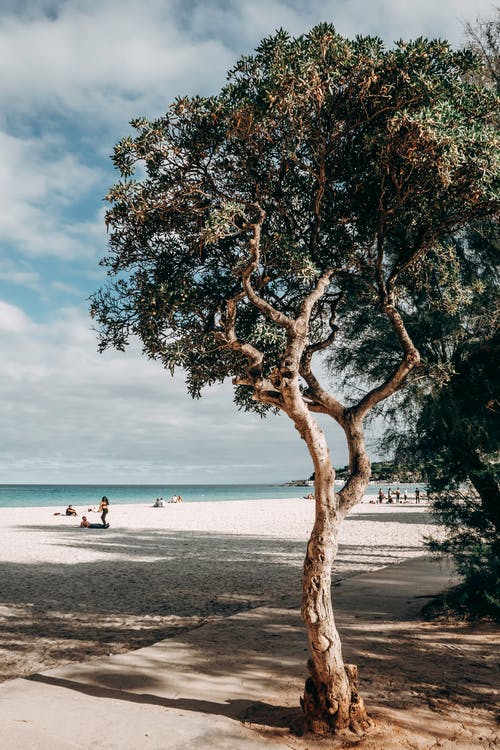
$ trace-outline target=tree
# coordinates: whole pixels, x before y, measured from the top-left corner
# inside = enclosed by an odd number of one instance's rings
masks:
[[[475,75],[475,80],[487,87],[494,88],[498,94],[500,90],[500,10],[497,6],[494,18],[484,19],[477,19],[475,23],[466,23],[467,44],[468,48],[478,55],[483,62],[483,66]]]
[[[500,360],[500,337],[497,326],[496,334],[463,348],[454,364],[454,373],[445,387],[434,392],[424,406],[416,426],[416,449],[421,457],[428,457],[425,462],[433,514],[446,532],[445,538],[429,540],[430,550],[452,554],[463,583],[452,593],[451,601],[466,607],[470,615],[489,614],[500,617],[499,585],[500,581],[500,395],[497,364]]]
[[[344,39],[325,23],[303,36],[291,38],[282,30],[262,42],[254,55],[240,59],[218,96],[177,99],[164,117],[151,122],[144,118],[132,121],[137,136],[125,138],[116,145],[113,159],[123,178],[108,194],[109,254],[102,262],[111,277],[108,286],[93,294],[91,312],[98,325],[101,351],[110,345],[123,351],[131,335],[141,338],[144,353],[170,370],[183,369],[189,393],[198,398],[203,387],[232,376],[237,406],[262,413],[280,411],[288,416],[309,450],[315,474],[316,515],[304,562],[302,612],[312,650],[303,700],[306,728],[316,732],[365,731],[371,724],[357,688],[356,667],[344,664],[331,601],[331,567],[336,554],[340,522],[363,495],[370,475],[370,462],[364,445],[364,421],[371,410],[400,389],[421,358],[402,317],[415,268],[425,263],[425,255],[444,236],[498,207],[494,186],[499,154],[490,121],[496,97],[464,80],[476,66],[472,52],[453,52],[444,41],[401,42],[388,51],[378,38]],[[352,310],[367,310],[368,320],[381,321],[391,345],[379,381],[350,403],[342,403],[342,392],[326,390],[314,361],[355,334]],[[349,452],[349,478],[337,494],[328,445],[314,415],[327,414],[343,428]],[[138,164],[145,172],[132,179]]]

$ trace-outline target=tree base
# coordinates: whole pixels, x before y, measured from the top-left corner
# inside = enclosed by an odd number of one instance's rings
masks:
[[[311,675],[305,682],[304,695],[300,702],[304,713],[304,731],[319,735],[353,733],[360,738],[374,728],[375,724],[367,715],[363,699],[359,693],[357,685],[358,671],[355,665],[344,665],[350,689],[350,700],[344,703],[340,700],[334,705],[327,697],[328,691],[327,686],[316,678],[313,661],[309,660],[308,665]]]

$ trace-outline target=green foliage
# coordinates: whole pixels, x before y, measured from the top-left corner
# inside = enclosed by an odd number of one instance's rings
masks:
[[[410,470],[406,462],[389,461],[374,461],[371,465],[371,480],[383,483],[408,482],[423,482],[425,477],[422,468],[414,465]],[[336,470],[336,479],[346,479],[350,473],[349,466],[347,465]]]
[[[461,255],[458,294],[450,300],[445,293],[429,308],[422,323],[432,329],[432,337],[420,345],[426,357],[428,378],[414,384],[408,395],[413,399],[414,421],[395,442],[396,454],[411,464],[423,467],[430,492],[432,512],[445,531],[445,540],[430,545],[431,549],[452,554],[464,582],[454,591],[454,604],[461,611],[499,616],[500,610],[498,595],[500,520],[500,389],[498,375],[500,356],[500,338],[498,332],[499,297],[498,274],[495,264],[498,256],[496,234],[484,224],[480,232],[469,230],[465,244],[454,247],[457,258]],[[440,290],[433,279],[434,290]],[[423,335],[415,332],[416,340]]]
[[[425,256],[414,263],[411,270],[402,274],[397,292],[402,315],[408,330],[421,355],[421,367],[412,375],[414,388],[407,389],[403,395],[406,405],[399,399],[393,403],[393,417],[403,414],[406,422],[413,420],[409,402],[416,399],[420,403],[434,386],[441,387],[449,381],[460,360],[461,351],[493,335],[497,329],[500,313],[498,277],[498,254],[499,242],[497,225],[484,223],[467,229],[434,245]],[[361,306],[350,311],[350,327],[338,348],[330,354],[329,362],[331,369],[343,372],[345,386],[354,381],[378,382],[396,362],[398,357],[398,343],[382,312]],[[397,442],[389,439],[386,446],[389,453],[397,449]],[[391,426],[392,433],[398,435],[402,425],[396,430]]]
[[[131,335],[141,338],[145,355],[160,360],[168,370],[184,369],[190,394],[198,397],[203,387],[227,377],[245,378],[249,357],[228,342],[229,327],[238,341],[256,348],[262,356],[262,376],[272,377],[284,357],[287,336],[249,300],[242,288],[242,278],[252,261],[251,245],[258,217],[263,216],[258,259],[252,267],[251,280],[260,297],[278,313],[295,318],[323,272],[331,270],[330,282],[310,318],[309,344],[321,344],[331,334],[333,316],[340,333],[335,345],[342,369],[342,350],[361,361],[371,362],[373,349],[381,354],[366,370],[369,377],[387,377],[401,357],[400,345],[382,309],[381,278],[397,291],[398,304],[412,316],[419,277],[412,269],[432,250],[440,258],[440,241],[474,219],[489,214],[497,208],[498,139],[490,118],[498,103],[493,93],[474,86],[467,78],[479,65],[472,52],[453,52],[445,41],[418,39],[386,50],[379,38],[344,39],[329,24],[323,24],[295,39],[282,30],[262,41],[254,56],[243,57],[229,74],[227,84],[216,97],[178,98],[163,117],[153,120],[140,117],[131,122],[136,135],[123,138],[115,148],[113,160],[122,178],[108,193],[109,255],[101,262],[108,270],[110,285],[93,295],[91,313],[99,329],[101,350],[111,345],[123,350]],[[237,396],[240,404],[261,409],[254,401]],[[227,311],[230,299],[236,304],[235,318]]]
[[[488,518],[478,494],[470,487],[444,491],[433,498],[432,512],[438,523],[447,529],[446,537],[441,541],[434,539],[426,541],[428,548],[433,552],[449,554],[453,556],[458,573],[463,579],[460,585],[450,593],[449,603],[456,611],[473,617],[487,615],[500,620],[500,551],[498,529]]]

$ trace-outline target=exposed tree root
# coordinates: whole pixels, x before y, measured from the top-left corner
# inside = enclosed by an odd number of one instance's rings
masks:
[[[340,696],[338,700],[332,699],[332,686],[319,679],[311,659],[308,663],[310,674],[306,681],[301,705],[304,712],[304,731],[320,735],[353,733],[360,738],[374,728],[375,722],[367,715],[363,699],[359,693],[357,685],[358,674],[357,665],[344,665],[350,689],[350,698],[349,702],[344,702]]]

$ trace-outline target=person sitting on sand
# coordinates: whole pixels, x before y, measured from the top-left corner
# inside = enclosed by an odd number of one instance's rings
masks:
[[[70,504],[66,510],[65,513],[66,516],[76,516],[78,515],[76,510],[75,510],[71,504]]]
[[[82,520],[80,524],[80,528],[109,528],[109,524],[93,524],[89,522],[86,516],[82,516]]]
[[[304,499],[308,499],[313,500],[315,499],[314,494],[310,493],[308,495],[304,496]]]
[[[153,507],[157,508],[160,507],[164,507],[165,503],[163,499],[164,498],[157,498],[154,504],[153,503]]]

